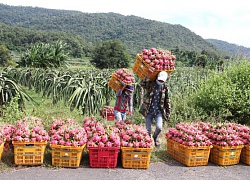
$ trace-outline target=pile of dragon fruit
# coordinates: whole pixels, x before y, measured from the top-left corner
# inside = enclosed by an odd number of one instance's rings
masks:
[[[106,124],[104,121],[98,120],[93,117],[84,118],[82,124],[77,123],[74,119],[53,119],[48,131],[45,130],[43,123],[44,122],[41,118],[33,117],[26,117],[18,121],[15,125],[7,124],[0,126],[0,145],[8,141],[36,142],[47,142],[52,145],[71,146],[77,147],[82,146],[86,144],[88,148],[89,147],[116,147],[120,148],[121,146],[125,147],[144,148],[148,148],[152,146],[152,139],[148,136],[146,128],[144,126],[132,124],[131,120],[125,121],[117,122],[113,125]]]
[[[130,84],[134,83],[135,80],[133,76],[133,73],[131,72],[126,68],[121,68],[117,70],[114,74],[115,76],[126,84]]]
[[[247,126],[235,123],[220,123],[212,124],[203,122],[187,123],[182,122],[176,125],[175,128],[170,128],[168,132],[166,134],[166,138],[170,139],[184,145],[189,146],[208,146],[212,145],[227,146],[250,145],[250,128]]]
[[[141,53],[138,54],[144,61],[147,64],[151,67],[156,70],[162,71],[163,70],[168,70],[173,71],[175,68],[175,64],[176,56],[171,53],[171,51],[164,51],[160,49],[152,48],[148,49],[143,49]]]
[[[113,116],[114,114],[114,107],[110,106],[106,106],[106,104],[104,107],[100,109],[101,113],[101,115]]]

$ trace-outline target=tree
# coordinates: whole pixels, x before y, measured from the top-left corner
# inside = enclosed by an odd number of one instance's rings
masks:
[[[207,56],[203,54],[202,54],[200,55],[196,58],[194,65],[195,63],[196,66],[200,66],[204,68],[206,66],[207,62]]]
[[[92,59],[90,62],[95,66],[100,69],[109,68],[115,68],[128,67],[129,65],[129,56],[127,52],[126,51],[126,47],[118,40],[109,40],[111,41],[106,41],[101,44],[97,45],[94,50],[93,54]]]
[[[12,58],[11,57],[10,51],[3,45],[0,45],[0,65],[3,66],[9,61],[11,61]]]

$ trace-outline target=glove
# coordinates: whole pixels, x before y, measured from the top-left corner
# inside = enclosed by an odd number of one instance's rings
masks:
[[[120,86],[123,87],[124,87],[125,83],[124,85],[124,82],[120,82]]]

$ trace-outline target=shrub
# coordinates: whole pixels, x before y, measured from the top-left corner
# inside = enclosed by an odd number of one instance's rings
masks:
[[[250,107],[250,80],[249,82],[250,74],[250,63],[246,61],[242,61],[237,64],[233,66],[229,66],[226,70],[221,73],[216,72],[216,73],[211,74],[207,81],[202,82],[199,88],[195,94],[193,99],[194,104],[196,108],[201,108],[204,113],[208,116],[212,114],[219,116],[219,115],[223,115],[225,118],[225,120],[233,121],[237,121],[243,124],[249,124],[250,113],[250,109],[247,107]]]

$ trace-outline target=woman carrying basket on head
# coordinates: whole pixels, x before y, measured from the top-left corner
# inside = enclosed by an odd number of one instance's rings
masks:
[[[133,85],[126,85],[126,86],[123,90],[124,84],[125,83],[121,82],[121,85],[119,89],[116,93],[116,101],[114,109],[114,114],[117,121],[121,121],[121,120],[125,121],[126,119],[126,117],[127,105],[129,109],[130,118],[132,118],[133,112],[133,93],[134,89]]]

